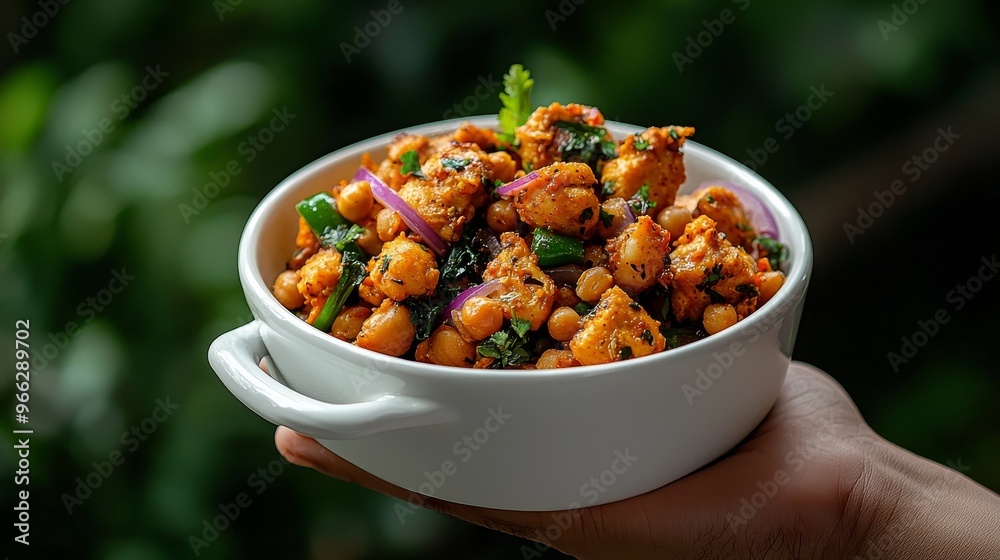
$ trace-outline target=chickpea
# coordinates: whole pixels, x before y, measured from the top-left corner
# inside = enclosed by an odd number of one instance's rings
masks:
[[[287,309],[292,310],[301,307],[305,301],[303,295],[299,292],[297,287],[298,279],[297,273],[292,270],[287,270],[278,275],[273,286],[273,293],[276,299]]]
[[[476,349],[474,345],[463,338],[459,332],[453,327],[442,325],[430,336],[430,346],[427,357],[435,364],[457,367],[470,367],[476,362]]]
[[[544,352],[538,359],[535,365],[536,369],[553,369],[565,367],[571,367],[580,365],[573,355],[571,351],[567,350],[549,349]]]
[[[408,308],[394,302],[387,300],[364,321],[356,341],[357,346],[376,352],[393,356],[400,356],[408,351],[415,337],[415,330],[410,320],[410,313]]]
[[[372,221],[365,227],[365,231],[357,238],[357,245],[369,255],[377,255],[381,253],[383,242],[378,235],[376,222]]]
[[[576,294],[585,302],[591,304],[595,304],[607,290],[611,289],[614,284],[614,279],[611,273],[607,268],[601,267],[595,267],[587,269],[583,272],[576,286]]]
[[[400,232],[406,231],[406,227],[400,215],[392,209],[384,208],[378,212],[376,219],[376,227],[379,239],[384,242],[390,241],[396,238]]]
[[[733,306],[728,304],[711,304],[705,310],[703,316],[703,323],[708,334],[715,334],[737,323],[737,315]]]
[[[518,217],[514,204],[508,200],[499,200],[492,203],[487,209],[486,215],[487,223],[491,230],[498,232],[512,231],[516,229]]]
[[[371,211],[373,204],[373,198],[370,183],[366,181],[360,181],[351,183],[344,187],[337,198],[337,209],[342,216],[348,220],[355,223],[361,223],[366,219]]]
[[[774,296],[784,283],[784,276],[782,272],[778,271],[762,272],[762,281],[759,290],[760,293],[759,304],[762,305],[768,301]]]
[[[366,277],[358,287],[358,293],[361,299],[373,306],[379,306],[388,298],[379,288],[375,286],[370,277]]]
[[[580,328],[580,315],[573,309],[569,307],[560,307],[553,312],[549,318],[547,324],[548,330],[553,339],[562,342],[569,341]]]
[[[336,338],[346,341],[352,341],[356,339],[361,330],[363,322],[372,315],[372,310],[366,307],[360,306],[350,306],[342,309],[332,324],[331,333]]]
[[[483,297],[472,297],[463,304],[460,313],[460,320],[467,334],[477,340],[483,340],[496,332],[501,328],[503,319],[503,307],[499,301]]]
[[[418,343],[415,349],[414,359],[419,362],[426,363],[432,363],[430,357],[430,340],[429,338]]]
[[[669,232],[672,240],[676,240],[683,235],[685,226],[693,220],[692,215],[690,211],[680,206],[666,206],[657,214],[657,222],[661,227]]]
[[[584,265],[589,268],[590,267],[606,266],[609,259],[608,253],[604,245],[592,244],[584,246]]]

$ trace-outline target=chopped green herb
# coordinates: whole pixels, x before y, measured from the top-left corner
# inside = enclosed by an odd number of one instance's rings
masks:
[[[735,287],[735,290],[739,293],[745,295],[749,297],[754,297],[760,294],[757,289],[753,284],[743,284]]]
[[[672,327],[661,331],[666,340],[666,348],[672,349],[698,340],[705,337],[705,334],[696,329],[687,327]]]
[[[712,288],[722,279],[722,264],[717,264],[710,270],[706,268],[706,278],[701,282],[696,285],[696,288],[708,295],[712,303],[725,303],[725,298]]]
[[[708,203],[714,203],[715,201],[714,197],[710,194],[706,196],[705,199]]]
[[[580,215],[579,220],[580,223],[585,223],[590,220],[593,216],[594,212],[593,208],[588,207],[583,210]]]
[[[531,358],[527,333],[530,326],[530,321],[514,318],[508,328],[495,333],[482,342],[477,348],[477,354],[482,357],[495,359],[489,368],[505,368],[522,364],[528,362]]]
[[[680,137],[674,129],[672,126],[669,131],[669,135],[672,139],[677,140],[681,139],[680,138]]]
[[[468,285],[480,283],[482,279],[479,270],[485,260],[485,255],[474,248],[471,239],[467,235],[451,247],[440,269],[440,275],[436,293],[429,296],[407,298],[404,302],[410,310],[410,318],[415,330],[417,340],[423,340],[429,337],[438,323],[444,308]]]
[[[789,248],[782,243],[774,239],[767,236],[763,236],[755,239],[754,243],[758,245],[761,254],[767,258],[770,264],[772,269],[777,270],[781,264],[787,260],[789,256]]]
[[[605,211],[603,207],[600,207],[599,212],[599,218],[604,227],[611,227],[615,216],[609,212]]]
[[[736,226],[740,231],[747,232],[751,232],[753,228],[749,225],[745,223],[737,223]]]
[[[607,181],[603,184],[601,194],[607,197],[613,195],[615,191],[615,181]]]
[[[355,224],[344,224],[326,232],[320,239],[322,246],[335,246],[338,251],[344,252],[347,245],[353,243],[366,230],[362,226]]]
[[[516,141],[515,136],[515,130],[526,122],[530,116],[532,109],[530,99],[530,93],[534,82],[530,76],[530,72],[526,70],[519,64],[513,64],[503,78],[504,90],[499,96],[502,104],[498,117],[500,130],[498,136],[501,141],[514,145]]]
[[[629,200],[629,204],[635,212],[637,214],[645,214],[650,209],[656,207],[656,202],[649,200],[649,188],[648,184],[644,184]]]
[[[426,178],[421,169],[418,154],[416,150],[411,150],[404,153],[400,158],[400,160],[403,164],[401,170],[403,174],[411,174],[419,178]]]
[[[651,345],[653,344],[654,340],[652,333],[647,329],[642,331],[640,338],[644,341]]]
[[[632,357],[632,348],[629,346],[623,346],[619,351],[619,360],[626,360]]]
[[[467,158],[446,157],[441,160],[442,165],[447,168],[456,171],[461,171],[471,163],[471,160]]]
[[[643,138],[639,135],[635,135],[635,139],[633,145],[634,149],[638,151],[643,151],[649,149],[650,145],[649,141]]]
[[[380,264],[381,264],[380,269],[380,273],[386,273],[390,265],[391,259],[391,255],[386,254],[382,258]]]
[[[611,159],[617,156],[614,142],[610,137],[606,129],[569,121],[559,121],[553,124],[563,133],[557,136],[557,141],[564,161],[586,163],[593,168],[596,168],[601,160]]]
[[[578,315],[583,316],[588,314],[594,308],[588,304],[584,302],[580,302],[574,306],[574,310],[576,311]]]

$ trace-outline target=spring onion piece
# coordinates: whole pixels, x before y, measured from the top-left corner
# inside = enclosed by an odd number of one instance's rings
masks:
[[[497,278],[478,285],[473,286],[459,293],[453,301],[446,307],[442,316],[447,318],[452,316],[453,312],[461,309],[465,302],[473,297],[490,295],[500,288],[500,282]]]
[[[747,213],[754,227],[760,235],[777,239],[777,225],[774,217],[770,210],[753,194],[745,188],[738,185],[722,181],[703,182],[695,192],[695,196],[699,196],[700,192],[711,186],[721,186],[733,192],[740,201]]]
[[[343,217],[337,209],[335,200],[331,194],[324,192],[312,196],[296,204],[296,211],[303,217],[317,237],[322,240],[329,237],[339,226],[351,226],[350,222]]]
[[[445,243],[427,222],[404,200],[375,175],[362,166],[354,177],[355,181],[368,181],[371,186],[373,196],[380,204],[397,212],[411,230],[421,236],[426,244],[439,255],[443,255],[447,248]]]
[[[584,263],[584,244],[582,239],[574,238],[555,234],[546,229],[536,228],[533,233],[531,248],[532,253],[536,254],[538,259],[538,265],[543,268],[552,267],[573,263],[580,264]]]
[[[337,284],[321,311],[312,325],[324,332],[329,332],[335,319],[343,307],[348,298],[367,275],[367,271],[365,265],[354,257],[345,253],[342,272]]]
[[[499,195],[504,196],[512,194],[522,189],[532,182],[540,178],[536,170],[497,188],[496,193]]]

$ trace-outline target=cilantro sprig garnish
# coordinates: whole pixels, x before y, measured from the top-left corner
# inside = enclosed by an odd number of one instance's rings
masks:
[[[477,348],[478,356],[495,359],[489,368],[505,368],[526,363],[531,360],[531,353],[528,347],[529,341],[527,335],[530,328],[530,321],[514,317],[507,328],[496,332],[481,343]]]
[[[515,130],[527,121],[532,111],[530,99],[530,94],[534,81],[530,76],[530,72],[526,70],[519,64],[514,64],[504,76],[504,91],[499,94],[502,106],[499,112],[499,129],[498,138],[507,144],[515,145]]]

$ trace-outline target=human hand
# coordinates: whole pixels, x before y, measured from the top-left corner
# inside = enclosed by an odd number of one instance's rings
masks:
[[[792,363],[778,399],[769,415],[739,446],[715,462],[671,484],[632,499],[563,513],[503,511],[462,505],[420,496],[381,480],[343,460],[312,439],[280,426],[274,435],[278,450],[291,462],[480,525],[539,542],[580,558],[873,558],[1000,558],[1000,497],[956,473],[911,454],[882,440],[866,425],[848,395],[828,375],[803,363]],[[545,533],[554,526],[561,528],[553,543]],[[556,524],[556,519],[571,520],[567,529]]]

